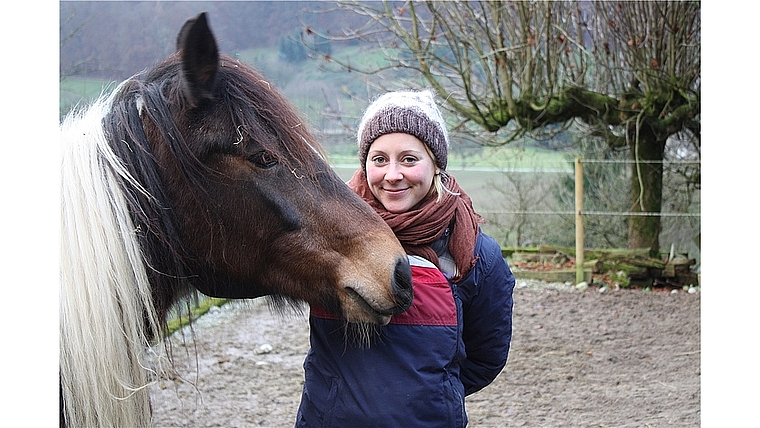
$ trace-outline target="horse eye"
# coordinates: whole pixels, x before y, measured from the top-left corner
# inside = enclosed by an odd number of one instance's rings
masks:
[[[271,154],[267,152],[263,151],[255,154],[249,157],[249,160],[257,166],[264,169],[268,169],[273,167],[278,164],[278,160]]]

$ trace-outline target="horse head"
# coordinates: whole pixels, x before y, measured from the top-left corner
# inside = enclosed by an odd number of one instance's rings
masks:
[[[172,230],[150,224],[149,219],[138,219],[148,233],[155,233],[162,253],[178,254],[189,282],[203,293],[214,297],[249,298],[265,295],[306,301],[340,313],[350,322],[386,324],[392,315],[408,309],[412,299],[410,271],[404,250],[383,220],[344,184],[324,160],[318,145],[288,101],[257,71],[236,60],[220,54],[204,13],[184,24],[177,39],[177,52],[136,81],[121,96],[130,99],[144,130],[144,140],[155,161],[161,188],[155,191],[161,210],[170,214]],[[116,131],[122,138],[139,146],[142,142],[130,131]],[[169,305],[169,293],[156,290],[158,304]],[[123,128],[124,118],[114,115],[113,128]]]

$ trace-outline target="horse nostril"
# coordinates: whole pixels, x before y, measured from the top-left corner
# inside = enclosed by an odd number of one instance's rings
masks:
[[[411,272],[411,268],[407,257],[400,257],[397,261],[394,270],[392,280],[392,287],[397,305],[393,312],[395,314],[401,313],[405,311],[411,306],[413,298],[413,293]]]

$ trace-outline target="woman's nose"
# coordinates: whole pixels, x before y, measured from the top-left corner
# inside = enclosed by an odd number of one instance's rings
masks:
[[[394,162],[389,162],[388,169],[384,177],[386,181],[391,182],[399,181],[403,179],[403,175],[400,170],[398,164]]]

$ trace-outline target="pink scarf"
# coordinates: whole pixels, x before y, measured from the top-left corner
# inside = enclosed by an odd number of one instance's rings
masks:
[[[424,257],[440,268],[437,253],[429,246],[443,235],[447,227],[451,227],[451,235],[449,241],[449,249],[458,269],[457,277],[452,278],[452,282],[459,282],[474,266],[478,258],[474,254],[479,223],[485,223],[484,219],[474,211],[470,197],[460,188],[453,176],[449,175],[445,185],[455,196],[445,191],[440,202],[436,202],[437,195],[433,195],[424,200],[422,204],[404,213],[396,214],[388,212],[374,196],[368,186],[364,170],[360,168],[354,174],[348,184],[350,188],[367,202],[386,222],[391,228],[408,254]]]

